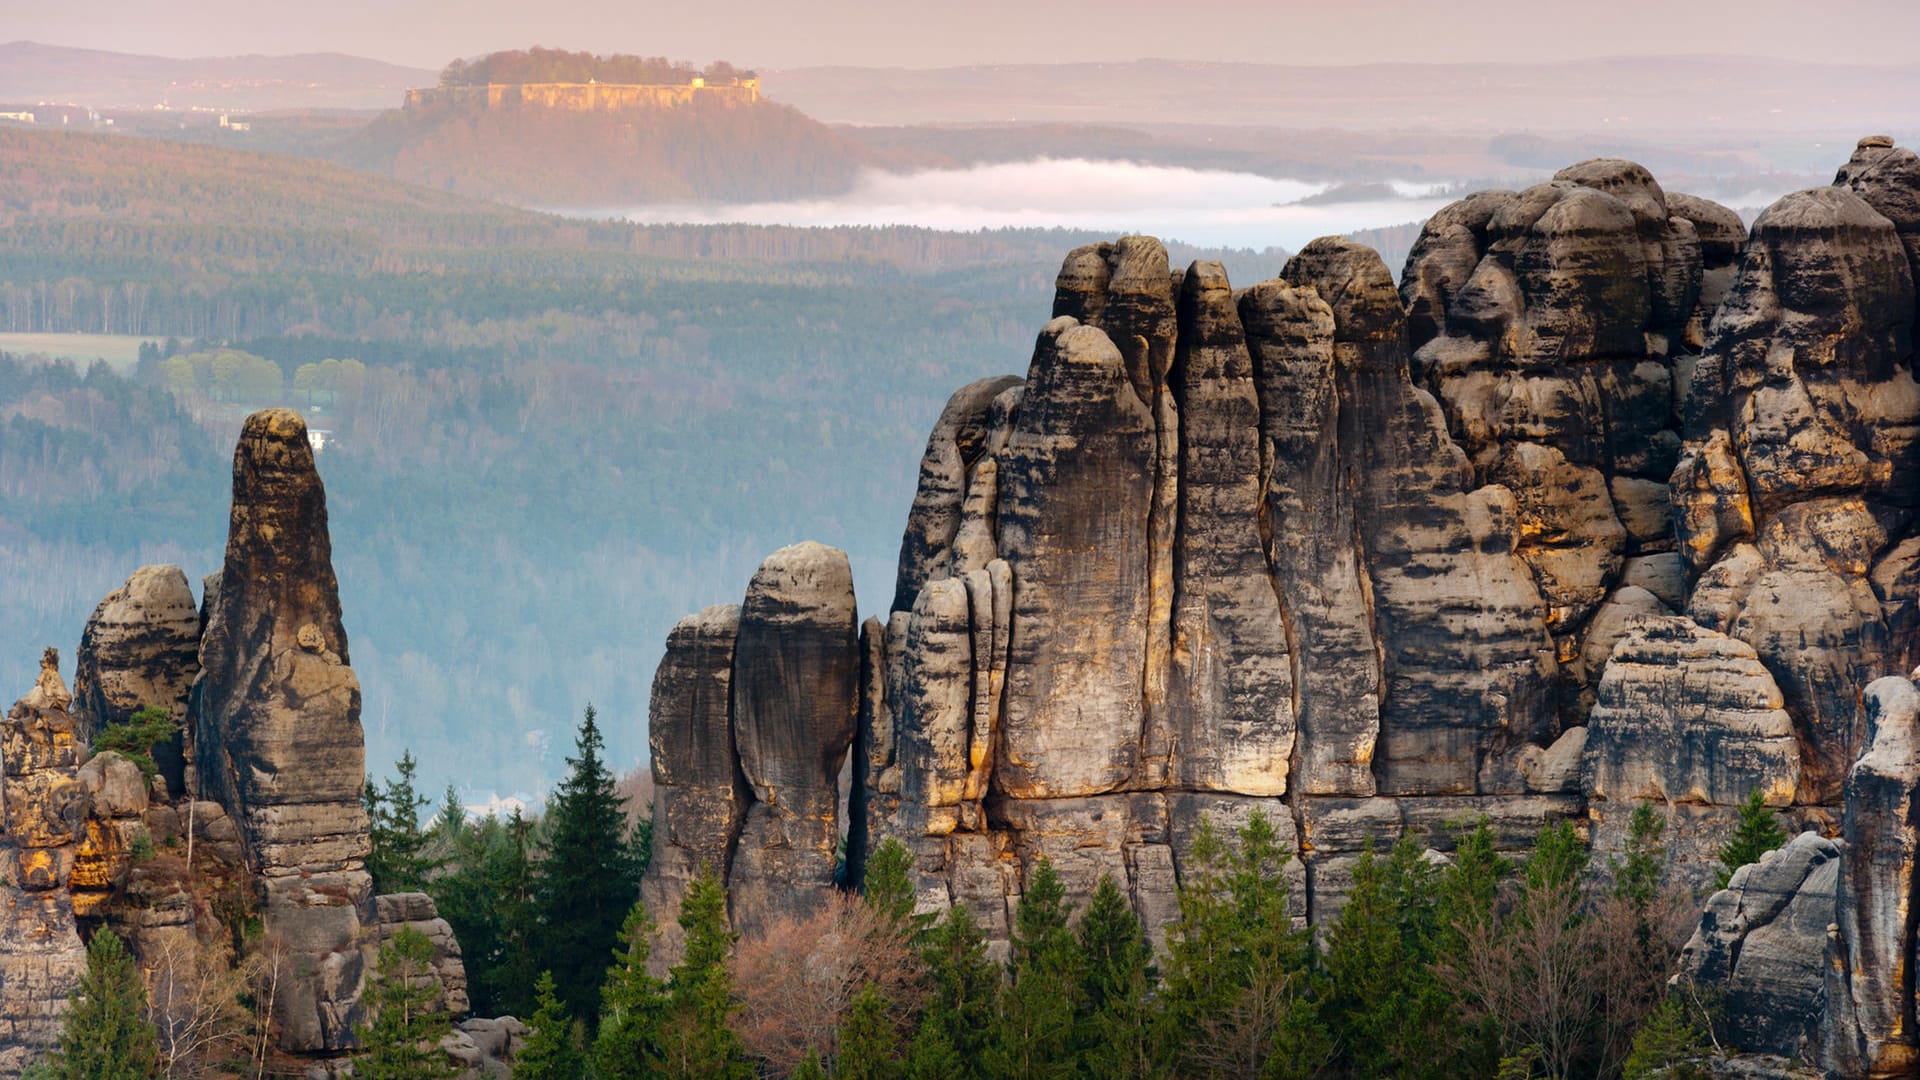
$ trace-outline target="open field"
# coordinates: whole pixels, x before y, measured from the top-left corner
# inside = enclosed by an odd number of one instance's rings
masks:
[[[67,359],[83,364],[97,359],[105,361],[119,371],[130,370],[137,361],[140,344],[155,338],[130,335],[75,333],[0,333],[0,351],[22,355],[38,354]]]

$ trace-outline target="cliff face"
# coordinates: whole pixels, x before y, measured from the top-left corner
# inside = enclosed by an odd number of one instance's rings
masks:
[[[186,577],[177,567],[144,567],[100,604],[81,637],[76,694],[67,693],[50,650],[38,684],[0,726],[6,814],[0,841],[0,905],[11,911],[0,939],[0,1075],[14,1075],[48,1046],[85,962],[83,938],[102,926],[111,926],[150,970],[187,945],[230,938],[208,896],[246,897],[287,953],[273,1004],[281,1051],[302,1068],[335,1060],[353,1048],[363,986],[379,944],[402,924],[420,929],[436,942],[435,972],[450,1008],[465,1012],[465,978],[457,942],[425,896],[375,897],[363,863],[369,847],[368,822],[359,797],[364,778],[359,688],[351,670],[330,551],[324,492],[299,415],[272,409],[249,417],[235,452],[229,541],[223,570],[208,579],[204,607],[196,612]],[[93,735],[151,705],[184,724],[179,740],[155,748],[159,774],[151,783],[125,756],[88,751]]]
[[[817,640],[756,640],[757,658],[860,671],[849,833],[850,872],[886,836],[910,847],[925,907],[970,903],[1001,942],[1026,873],[1044,855],[1079,899],[1111,873],[1152,928],[1169,920],[1187,835],[1206,816],[1230,824],[1262,808],[1298,852],[1296,910],[1318,922],[1338,910],[1357,850],[1413,829],[1444,851],[1451,825],[1485,815],[1505,847],[1520,849],[1546,818],[1585,826],[1602,857],[1619,846],[1632,804],[1654,798],[1669,811],[1669,878],[1703,886],[1738,803],[1753,791],[1818,834],[1715,899],[1701,933],[1720,936],[1718,972],[1756,1045],[1824,1046],[1875,1076],[1909,1067],[1913,861],[1906,795],[1918,774],[1890,688],[1861,697],[1872,679],[1920,660],[1914,330],[1920,158],[1869,138],[1831,187],[1787,196],[1744,232],[1726,208],[1671,192],[1631,161],[1585,161],[1526,191],[1469,195],[1428,222],[1397,287],[1373,252],[1340,239],[1309,244],[1276,280],[1236,290],[1215,264],[1172,269],[1159,242],[1138,236],[1070,253],[1024,379],[987,379],[957,392],[928,440],[890,609],[830,663]],[[670,715],[686,714],[681,687],[725,683],[727,627],[702,617],[708,637],[675,632],[664,665]],[[656,778],[723,792],[749,754],[686,754],[656,727]],[[685,851],[726,849],[684,819],[671,842]],[[692,746],[719,748],[720,715],[706,708]],[[736,899],[736,925],[762,929],[769,913]],[[842,745],[829,739],[803,747],[810,762]],[[733,861],[735,895],[754,874]]]

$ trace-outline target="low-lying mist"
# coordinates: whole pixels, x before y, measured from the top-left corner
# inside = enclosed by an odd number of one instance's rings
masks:
[[[1316,237],[1424,219],[1450,200],[1416,184],[1393,183],[1390,196],[1300,206],[1299,200],[1321,194],[1329,185],[1235,172],[1080,159],[1041,159],[1031,161],[901,173],[866,170],[847,194],[819,199],[715,205],[664,204],[612,210],[616,215],[641,224],[711,224],[727,222],[824,227],[902,225],[961,231],[1001,228],[1060,227],[1113,233],[1147,233],[1196,245],[1260,249],[1272,245],[1297,250]]]

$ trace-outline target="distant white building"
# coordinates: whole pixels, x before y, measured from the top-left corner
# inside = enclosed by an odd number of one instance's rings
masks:
[[[27,124],[37,124],[36,114],[28,111],[18,111],[16,112],[0,112],[0,121],[9,121]]]
[[[308,428],[308,440],[315,456],[319,456],[325,449],[328,444],[333,441],[333,431],[326,429]]]

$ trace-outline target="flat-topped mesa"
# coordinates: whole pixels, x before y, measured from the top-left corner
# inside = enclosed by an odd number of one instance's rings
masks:
[[[207,615],[189,717],[201,793],[226,806],[238,825],[249,868],[261,881],[267,926],[287,937],[297,959],[328,977],[296,981],[277,1004],[285,1049],[332,1052],[349,1047],[363,967],[362,929],[375,921],[371,880],[362,865],[370,847],[368,821],[360,796],[365,777],[360,688],[350,666],[330,548],[325,498],[302,418],[289,410],[267,410],[248,417],[235,452],[230,530],[223,571],[208,590]]]

